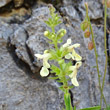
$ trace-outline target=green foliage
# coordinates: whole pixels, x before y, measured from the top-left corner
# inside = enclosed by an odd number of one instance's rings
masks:
[[[51,69],[51,73],[56,73],[56,75],[58,75],[63,71],[57,67],[58,66],[52,65],[50,69]]]
[[[66,107],[66,110],[73,110],[72,105],[71,107],[71,103],[70,94],[69,93],[65,93],[64,96],[65,103]]]
[[[107,108],[103,109],[106,110],[110,110],[110,105],[108,105]]]
[[[62,23],[60,19],[60,15],[59,17],[57,13],[53,13],[55,12],[55,8],[54,7],[50,5],[50,12],[51,18],[48,18],[48,20],[44,22],[48,25],[46,26],[50,26],[48,27],[53,28],[57,26],[58,24]]]
[[[92,107],[80,109],[81,110],[100,110],[102,108],[99,106],[94,106],[96,107]]]

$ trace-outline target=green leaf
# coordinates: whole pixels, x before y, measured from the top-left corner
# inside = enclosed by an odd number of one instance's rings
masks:
[[[67,76],[68,74],[69,73],[70,75],[69,71],[68,70],[71,65],[72,67],[72,62],[71,61],[67,63],[66,62],[63,68],[63,72],[64,70]]]
[[[51,73],[56,73],[56,75],[60,74],[61,70],[57,67],[58,66],[52,65],[50,69],[52,70]]]
[[[99,106],[94,106],[96,107],[92,107],[80,109],[81,110],[100,110],[102,108]]]
[[[63,22],[60,20],[56,22],[58,23],[56,25],[60,24],[61,23]]]
[[[56,51],[51,49],[50,51],[49,51],[52,56],[50,59],[50,60],[54,60],[58,61],[57,51],[56,53]]]
[[[69,86],[69,90],[70,89],[74,88],[74,86]]]
[[[58,43],[62,43],[63,42],[62,38],[61,40],[58,40]]]
[[[56,80],[57,82],[62,83],[62,81],[60,80]]]
[[[51,23],[49,21],[45,21],[45,22],[47,25],[47,26],[51,27]]]

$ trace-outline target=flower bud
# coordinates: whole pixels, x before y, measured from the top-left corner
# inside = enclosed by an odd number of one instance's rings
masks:
[[[57,38],[60,39],[66,34],[66,30],[65,29],[61,29],[57,34]]]
[[[55,17],[56,22],[59,18],[60,17]]]
[[[48,36],[49,35],[49,31],[45,31],[44,34],[44,36]]]
[[[86,7],[88,8],[88,3],[86,1],[85,6]]]
[[[102,0],[102,4],[104,5],[105,1],[106,0]]]
[[[45,55],[45,53],[49,53],[48,49],[47,51],[46,49],[44,52]]]
[[[52,4],[50,4],[48,5],[50,12],[51,16],[52,14],[53,13],[55,12],[55,9]]]
[[[89,22],[87,21],[83,21],[81,24],[81,28],[84,32],[89,26]]]
[[[89,38],[91,33],[90,32],[88,29],[87,32],[86,30],[84,34],[85,38]]]
[[[64,33],[65,35],[67,31],[65,30],[67,29],[64,29]]]
[[[110,8],[110,0],[107,0],[107,4],[106,2],[107,8]],[[104,5],[105,4],[105,0],[102,0],[102,4]]]
[[[54,35],[50,36],[53,38],[56,36]]]
[[[91,50],[94,48],[93,42],[92,41],[88,43],[88,49]]]
[[[107,0],[107,8],[110,8],[110,0]]]

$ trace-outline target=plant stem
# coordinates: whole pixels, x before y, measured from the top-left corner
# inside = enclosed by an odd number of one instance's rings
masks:
[[[106,37],[106,30],[107,16],[107,0],[105,0],[105,6],[104,19],[104,41],[105,51],[105,55],[106,59],[105,60],[105,64],[104,75],[102,85],[102,92],[103,92],[105,81],[106,74],[107,70],[108,58],[107,54],[107,50]],[[102,102],[102,99],[101,100]]]
[[[99,87],[101,94],[101,99],[102,101],[102,96],[106,105],[106,101],[101,87],[101,83],[99,70],[98,61],[98,56],[96,48],[96,46],[94,38],[93,30],[90,22],[90,28],[92,35],[92,39],[94,47],[94,49],[96,60],[96,65],[98,76]],[[102,102],[101,100],[100,102],[100,106],[102,106]]]
[[[71,100],[69,91],[66,89],[65,88],[64,100],[65,102],[66,110],[73,110],[71,103]]]
[[[89,22],[89,25],[92,36],[92,41],[94,46],[94,50],[96,59],[96,63],[97,73],[98,77],[99,87],[101,94],[100,106],[102,107],[102,96],[106,105],[106,101],[104,96],[103,91],[101,87],[101,83],[99,70],[98,61],[98,56],[96,48],[96,46],[95,42],[94,35],[92,27],[89,16],[88,15],[88,7],[86,5],[86,16]]]

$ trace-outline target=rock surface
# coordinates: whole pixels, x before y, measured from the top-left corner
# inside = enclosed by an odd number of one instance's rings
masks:
[[[48,29],[44,22],[44,20],[48,19],[49,15],[49,11],[46,3],[42,3],[40,4],[36,4],[32,9],[32,16],[22,24],[8,24],[0,21],[0,80],[0,110],[28,110],[26,109],[33,110],[60,110],[64,107],[63,96],[63,92],[57,89],[58,85],[55,81],[49,80],[46,78],[40,78],[39,71],[43,63],[39,61],[34,56],[35,53],[39,53],[42,54],[45,49],[50,48],[54,48],[48,44],[48,39],[44,38],[43,33],[46,29]],[[59,28],[63,28],[67,29],[67,35],[63,38],[65,43],[67,38],[71,38],[73,43],[80,43],[81,47],[76,51],[82,56],[84,60],[83,64],[78,73],[78,79],[80,86],[72,89],[73,97],[73,102],[77,107],[77,109],[92,106],[99,105],[100,94],[99,89],[96,68],[92,68],[95,66],[95,58],[94,51],[89,51],[87,48],[88,42],[92,40],[83,38],[83,33],[80,28],[80,24],[85,16],[84,1],[80,0],[79,1],[75,0],[73,5],[73,1],[71,0],[67,2],[67,0],[63,0],[63,5],[59,7],[59,11],[62,16],[63,23],[56,28],[56,32]],[[103,31],[103,27],[98,27],[97,25],[93,25],[94,30],[98,54],[98,59],[99,63],[100,73],[102,75],[104,71],[104,65],[105,61],[104,48]],[[98,20],[103,19],[103,9],[101,3],[94,0],[88,0],[90,16],[92,20]],[[105,98],[107,99],[108,105],[110,101],[110,89],[109,74],[107,74],[106,79],[104,91]],[[93,11],[94,8],[97,11]]]
[[[13,59],[10,53],[8,52],[12,50],[7,50],[7,43],[4,39],[0,39],[0,76],[0,110],[57,110],[61,110],[61,109],[63,105],[62,103],[64,103],[59,99],[63,96],[61,95],[60,95],[58,90],[54,84],[53,86],[53,82],[48,80],[44,79],[37,78],[36,80],[28,77],[26,73],[21,69],[19,68]],[[17,58],[14,59],[17,60]],[[24,66],[23,64],[22,66]],[[29,72],[31,71],[27,71]],[[30,74],[32,73],[28,73]]]

